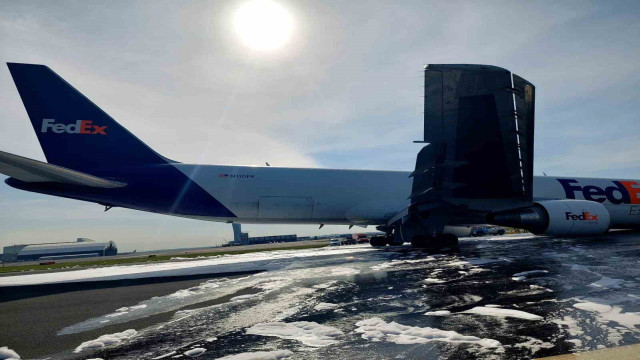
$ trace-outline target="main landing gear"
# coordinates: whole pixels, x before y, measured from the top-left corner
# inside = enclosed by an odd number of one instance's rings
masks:
[[[391,232],[384,236],[375,236],[370,239],[370,245],[376,247],[383,247],[387,245],[400,245],[405,242],[409,242],[415,248],[428,249],[435,250],[450,247],[450,248],[457,247],[458,243],[458,239],[455,235],[447,233],[441,234],[435,236],[419,234],[413,235],[409,241],[407,241],[406,237],[403,237],[400,230],[396,228]]]
[[[370,240],[370,245],[376,247],[383,247],[387,245],[392,245],[393,243],[393,237],[391,236],[373,236]]]

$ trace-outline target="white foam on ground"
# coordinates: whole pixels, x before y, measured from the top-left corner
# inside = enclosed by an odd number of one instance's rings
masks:
[[[211,290],[216,289],[220,287],[222,282],[224,282],[228,279],[225,278],[221,279],[210,280],[193,287],[179,290],[171,294],[167,295],[167,297],[172,298],[185,298],[202,294]]]
[[[107,346],[111,346],[118,345],[122,342],[127,340],[131,338],[137,334],[136,330],[132,329],[127,330],[122,332],[104,335],[103,335],[96,339],[84,342],[75,349],[74,352],[77,353],[87,349],[90,350],[94,350],[103,348]]]
[[[464,294],[456,297],[457,300],[448,306],[460,306],[467,305],[479,302],[483,300],[484,299],[480,296],[471,294]]]
[[[427,256],[427,257],[419,259],[397,260],[392,260],[391,262],[387,262],[372,266],[371,265],[371,270],[376,271],[384,270],[392,268],[397,266],[409,264],[413,264],[425,262],[429,262],[437,260],[435,256]]]
[[[290,339],[299,341],[308,346],[320,347],[335,344],[339,342],[338,338],[345,334],[341,330],[313,322],[301,321],[300,322],[284,323],[285,322],[262,323],[257,324],[247,329],[246,334],[269,336],[273,336],[286,339]]]
[[[448,282],[445,280],[435,278],[427,278],[421,281],[426,284],[440,284]]]
[[[330,310],[338,308],[340,306],[339,304],[329,303],[323,303],[325,302],[317,304],[314,308],[314,310],[322,311],[323,310]]]
[[[217,257],[221,255],[215,255],[213,256],[206,256],[188,257],[172,257],[171,256],[170,261],[177,261],[192,260],[196,260],[207,259]]]
[[[217,360],[280,360],[289,358],[295,354],[288,350],[277,350],[275,351],[262,351],[241,353],[233,355],[231,355],[216,359]]]
[[[543,275],[548,273],[548,271],[546,270],[532,270],[530,271],[520,272],[512,275],[515,277],[518,277],[525,276],[525,277],[533,275]]]
[[[451,311],[447,310],[439,310],[437,311],[433,311],[427,312],[423,315],[432,316],[449,316],[451,313]]]
[[[566,340],[566,342],[573,343],[576,347],[580,348],[584,345],[583,344],[582,340],[578,339],[568,339],[570,340]]]
[[[554,346],[554,344],[547,342],[542,341],[542,340],[531,337],[527,337],[528,340],[514,345],[514,347],[522,347],[526,348],[530,350],[532,354],[534,354],[543,349],[547,349],[555,347]]]
[[[478,345],[489,348],[496,348],[502,345],[496,340],[462,335],[454,331],[447,331],[434,328],[406,326],[395,322],[388,323],[379,318],[371,318],[357,322],[355,332],[360,333],[362,338],[373,341],[386,341],[393,342],[397,344],[419,344],[437,341],[453,343],[466,343]]]
[[[522,311],[518,310],[500,308],[486,307],[474,307],[474,308],[461,312],[462,313],[473,314],[506,318],[506,317],[523,319],[526,320],[540,320],[544,319],[540,316]]]
[[[290,308],[289,308],[282,311],[275,316],[275,320],[280,321],[281,321],[289,317],[294,315],[301,310],[301,306],[295,306]]]
[[[133,265],[123,265],[47,273],[5,276],[0,278],[0,287],[7,286],[34,285],[38,284],[85,281],[96,281],[143,278],[166,276],[178,276],[228,272],[271,270],[282,268],[282,261],[289,263],[297,259],[322,256],[347,254],[376,251],[374,247],[335,247],[304,250],[291,250],[258,252],[215,257],[200,260],[171,262],[155,262]],[[352,269],[347,275],[352,275],[360,270]]]
[[[232,297],[229,301],[234,302],[236,302],[245,301],[259,296],[263,294],[260,293],[255,293],[257,294],[249,294]]]
[[[4,360],[19,359],[21,358],[19,354],[14,351],[6,346],[2,346],[4,347],[0,347],[0,360]]]
[[[104,316],[106,317],[115,317],[122,316],[128,314],[128,312],[126,311],[119,311],[114,313],[106,315]]]
[[[615,279],[606,277],[602,277],[601,279],[593,283],[589,284],[589,286],[597,288],[620,288],[622,284],[624,284],[625,281],[621,279]]]
[[[590,273],[602,277],[598,280],[588,285],[592,287],[600,289],[618,289],[622,286],[625,285],[625,281],[621,279],[617,279],[611,278],[604,276],[597,272],[592,270],[588,267],[583,265],[575,264],[563,264],[570,267],[572,271],[582,271]],[[610,268],[606,266],[602,267],[592,266],[591,268],[597,269],[601,269],[606,270]]]
[[[314,285],[313,288],[316,289],[327,289],[332,287],[339,282],[336,280],[332,280],[330,281]]]
[[[467,266],[471,265],[473,266],[489,264],[498,262],[509,261],[508,259],[494,259],[472,258],[466,258],[468,259],[463,259],[459,261],[449,263],[448,265],[451,266]]]
[[[204,348],[194,348],[184,352],[184,355],[191,357],[198,357],[206,352],[206,349]]]
[[[566,326],[566,330],[568,331],[571,336],[580,336],[584,334],[584,332],[580,326],[578,324],[576,320],[568,316],[564,316],[563,320],[555,319],[550,321],[556,324],[557,324],[559,328],[563,328],[563,326]]]
[[[250,276],[232,279],[222,278],[213,280],[209,280],[191,288],[180,290],[168,295],[155,297],[145,301],[141,304],[128,307],[129,310],[136,309],[135,311],[117,312],[94,318],[66,327],[59,331],[57,335],[66,335],[95,329],[104,326],[103,321],[110,320],[111,324],[126,322],[135,319],[182,308],[186,306],[231,295],[240,291],[250,288],[270,289],[256,294],[243,295],[230,299],[229,304],[239,303],[259,295],[264,295],[290,284],[294,280],[264,273]],[[190,316],[189,312],[177,312],[180,317]]]
[[[538,290],[546,292],[555,292],[551,289],[549,289],[545,287],[533,284],[529,285],[529,288],[533,290]]]
[[[583,301],[572,305],[576,308],[597,314],[597,318],[601,321],[606,322],[610,321],[615,322],[631,330],[637,331],[636,325],[640,325],[640,312],[622,312],[622,308],[606,304],[591,302],[592,301],[580,300]]]

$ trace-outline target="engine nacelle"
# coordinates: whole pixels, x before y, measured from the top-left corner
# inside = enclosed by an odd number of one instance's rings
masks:
[[[491,224],[523,228],[535,234],[542,234],[554,236],[565,236],[598,235],[607,232],[610,227],[610,213],[604,205],[598,202],[583,200],[547,200],[537,202],[532,206],[528,208],[490,214],[488,220]]]

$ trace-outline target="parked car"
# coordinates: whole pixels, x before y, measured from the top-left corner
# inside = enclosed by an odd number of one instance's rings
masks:
[[[351,238],[353,237],[349,237],[344,239],[343,240],[343,244],[346,245],[355,245],[356,243],[356,239]]]
[[[504,228],[497,226],[493,227],[488,228],[489,234],[494,235],[504,235],[506,231],[505,230]]]
[[[336,238],[332,239],[330,239],[329,246],[340,246],[342,245],[340,240]]]
[[[488,235],[489,233],[489,229],[486,227],[474,227],[471,232],[471,236],[477,237],[482,236]]]

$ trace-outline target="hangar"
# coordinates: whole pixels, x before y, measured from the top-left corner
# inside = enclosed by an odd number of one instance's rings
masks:
[[[73,258],[107,256],[117,255],[117,246],[113,241],[103,242],[96,242],[93,240],[85,238],[78,238],[76,242],[64,242],[37,244],[27,244],[7,246],[4,248],[1,260],[4,262],[27,261],[45,259],[49,260]]]

